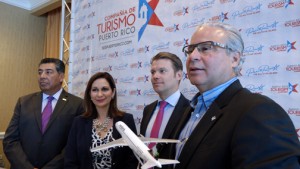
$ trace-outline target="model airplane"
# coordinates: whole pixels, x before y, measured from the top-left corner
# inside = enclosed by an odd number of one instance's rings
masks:
[[[132,150],[142,166],[140,167],[143,169],[147,169],[156,166],[160,168],[164,165],[171,164],[176,164],[180,162],[176,160],[162,159],[157,159],[157,160],[150,154],[149,150],[151,150],[143,143],[149,143],[153,142],[158,143],[180,143],[180,141],[179,140],[167,139],[147,138],[143,137],[138,137],[126,124],[121,121],[120,121],[116,123],[116,128],[119,132],[121,134],[122,138],[115,140],[104,145],[99,146],[92,149],[91,148],[91,152],[93,152],[118,146],[129,146]]]

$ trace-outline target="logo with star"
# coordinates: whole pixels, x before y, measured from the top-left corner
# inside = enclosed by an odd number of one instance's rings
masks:
[[[159,18],[158,17],[155,12],[155,10],[159,2],[159,0],[152,0],[148,2],[145,0],[139,0],[139,11],[138,18],[139,18],[145,22],[142,26],[138,33],[138,41],[140,40],[145,30],[148,25],[159,26],[163,27],[163,25]]]

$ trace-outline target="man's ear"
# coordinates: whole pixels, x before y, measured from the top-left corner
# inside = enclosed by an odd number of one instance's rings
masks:
[[[183,74],[184,73],[180,70],[176,72],[175,75],[176,79],[180,81],[181,79],[182,81]]]
[[[241,57],[241,54],[238,52],[231,52],[230,56],[232,65],[233,68],[237,67],[239,65]]]

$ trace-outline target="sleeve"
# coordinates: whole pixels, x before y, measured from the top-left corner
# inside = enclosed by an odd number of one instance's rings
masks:
[[[293,124],[286,112],[275,102],[269,101],[269,102],[260,104],[252,107],[249,111],[246,112],[237,125],[231,146],[232,148],[232,164],[235,164],[234,168],[238,169],[242,168],[257,169],[265,169],[269,168],[276,169],[293,169],[300,168],[299,162],[300,150],[299,141]]]
[[[77,129],[77,124],[78,122],[76,117],[72,125],[68,138],[67,144],[65,149],[64,164],[64,169],[79,169],[79,160],[77,154],[78,156],[77,149]]]
[[[23,169],[31,169],[35,167],[29,162],[29,161],[26,154],[25,153],[20,142],[19,125],[21,110],[21,98],[19,98],[14,110],[14,113],[7,129],[4,136],[3,145],[4,152],[9,162],[10,162],[11,168],[19,168],[21,165]]]
[[[127,148],[126,146],[127,150],[126,156],[123,156],[128,159],[125,160],[126,164],[124,167],[124,169],[137,169],[138,163],[137,159],[134,154],[132,150],[128,147]],[[137,134],[137,131],[133,116],[132,114],[128,114],[128,118],[126,118],[126,122],[124,119],[124,124],[125,122],[127,126],[136,134]]]

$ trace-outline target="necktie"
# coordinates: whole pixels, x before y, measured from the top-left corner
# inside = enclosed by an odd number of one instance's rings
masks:
[[[160,103],[160,107],[154,123],[151,131],[150,137],[153,138],[158,138],[160,127],[163,119],[164,109],[166,107],[167,103],[166,101],[161,101]],[[156,143],[150,143],[148,147],[151,149],[152,149],[155,144]]]
[[[52,113],[52,101],[54,98],[53,96],[49,96],[48,99],[47,105],[45,107],[42,113],[42,133],[44,133],[46,127]]]

